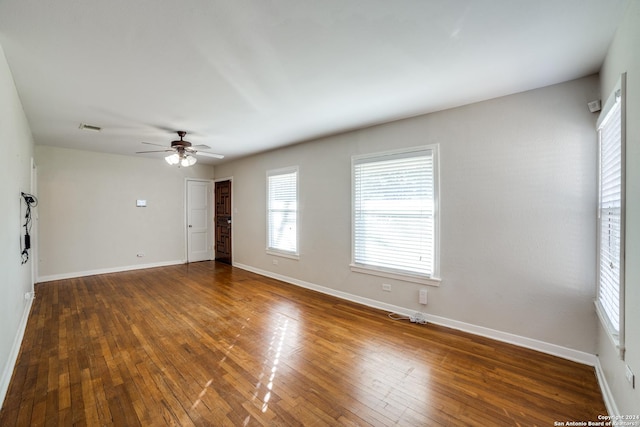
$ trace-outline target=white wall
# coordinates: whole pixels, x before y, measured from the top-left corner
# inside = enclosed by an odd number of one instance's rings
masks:
[[[595,292],[595,248],[596,154],[595,115],[588,112],[586,103],[600,96],[597,75],[575,81],[318,140],[216,166],[216,177],[233,177],[234,235],[234,264],[331,289],[333,293],[343,293],[414,311],[418,310],[458,322],[507,333],[594,355],[596,322],[593,303]],[[434,143],[440,144],[441,166],[441,287],[429,287],[429,304],[424,309],[418,302],[419,285],[349,271],[351,222],[350,160],[354,155]],[[273,256],[265,254],[265,170],[296,165],[300,166],[300,260],[278,259],[278,265],[272,264]],[[392,283],[392,293],[382,292],[381,283]]]
[[[36,160],[38,165],[39,213],[39,281],[89,274],[97,272],[124,270],[130,268],[177,263],[185,261],[184,213],[185,178],[212,179],[214,167],[200,164],[187,168],[170,167],[161,159],[151,159],[41,146],[36,146]],[[136,199],[147,199],[147,208],[136,208]],[[146,254],[143,258],[136,257],[139,252]]]
[[[611,398],[615,402],[619,414],[640,414],[640,309],[640,231],[640,1],[636,0],[631,2],[627,13],[617,32],[601,71],[601,97],[603,101],[609,96],[621,73],[627,72],[627,120],[626,135],[627,139],[626,168],[626,272],[625,277],[626,289],[625,298],[626,302],[625,325],[626,354],[625,361],[620,360],[617,351],[603,328],[599,326],[598,343],[597,350],[607,383],[611,391]],[[625,377],[625,363],[630,366],[636,377],[636,389],[632,389]]]
[[[21,266],[21,252],[20,241],[23,230],[24,210],[21,205],[20,191],[31,193],[31,160],[33,153],[33,142],[30,130],[3,51],[0,46],[0,153],[0,199],[3,203],[0,212],[0,404],[4,399],[16,359],[31,301],[25,301],[24,294],[32,291],[32,280],[31,276],[32,260]]]

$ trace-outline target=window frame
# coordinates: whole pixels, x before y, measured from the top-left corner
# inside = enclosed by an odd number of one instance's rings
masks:
[[[351,225],[351,260],[350,267],[351,271],[399,280],[433,286],[439,286],[441,282],[440,273],[440,192],[439,165],[439,143],[408,148],[352,156],[351,167],[351,202],[352,206]],[[369,163],[388,160],[397,156],[403,156],[413,153],[420,155],[427,151],[431,151],[433,168],[432,172],[433,188],[433,270],[430,276],[404,270],[356,263],[356,180],[355,165],[364,162]]]
[[[272,255],[299,260],[300,255],[299,248],[300,247],[299,224],[300,220],[299,215],[299,166],[292,166],[277,169],[267,170],[266,173],[266,253]],[[270,220],[272,211],[270,203],[271,201],[271,194],[270,177],[291,174],[295,174],[295,208],[294,210],[296,218],[295,223],[295,250],[292,251],[271,246],[271,233]]]
[[[625,241],[626,181],[626,86],[626,72],[621,76],[608,99],[598,119],[596,128],[598,136],[598,182],[597,191],[598,195],[597,214],[597,230],[596,297],[594,301],[598,317],[607,334],[619,353],[619,357],[624,361],[625,349]],[[620,110],[620,167],[621,171],[620,198],[620,238],[619,242],[620,248],[619,256],[618,311],[618,319],[612,319],[605,308],[601,298],[601,258],[603,253],[602,232],[602,212],[607,210],[602,205],[602,180],[603,176],[602,165],[602,147],[601,130],[609,118],[609,113],[619,104]]]

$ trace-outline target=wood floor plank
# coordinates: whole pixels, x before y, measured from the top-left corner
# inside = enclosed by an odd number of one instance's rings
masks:
[[[20,353],[0,416],[1,426],[54,425],[157,426],[295,426],[361,426],[426,425],[432,426],[551,425],[556,421],[591,421],[606,413],[593,368],[552,356],[434,325],[418,325],[392,320],[383,312],[214,262],[200,263],[86,277],[39,284]]]

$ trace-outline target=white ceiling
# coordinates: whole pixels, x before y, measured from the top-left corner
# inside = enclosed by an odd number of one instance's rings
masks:
[[[150,148],[140,141],[169,145],[177,130],[188,130],[187,139],[196,144],[206,144],[229,159],[348,130],[439,110],[570,80],[597,72],[629,0],[471,0],[233,0],[140,1],[118,0],[0,0],[0,39],[37,144],[131,155]],[[103,127],[100,133],[79,130],[80,122]],[[213,164],[220,161],[200,159]]]

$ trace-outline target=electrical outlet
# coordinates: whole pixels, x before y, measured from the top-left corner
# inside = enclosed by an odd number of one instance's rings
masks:
[[[391,284],[384,284],[383,282],[382,286],[382,290],[386,292],[391,292]]]
[[[273,259],[272,262],[273,265],[278,265],[278,261],[277,259]]]
[[[625,375],[627,380],[634,389],[635,387],[635,376],[628,365],[625,365]]]

